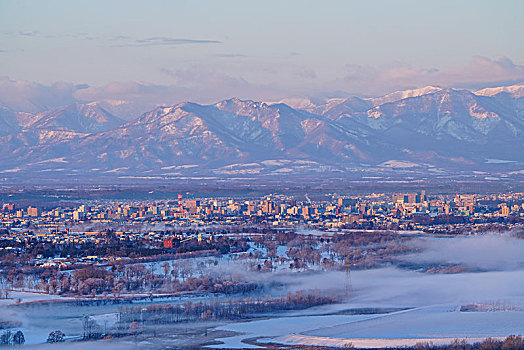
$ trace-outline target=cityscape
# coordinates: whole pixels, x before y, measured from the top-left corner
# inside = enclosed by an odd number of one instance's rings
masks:
[[[130,199],[79,200],[73,205],[19,206],[15,203],[3,203],[0,230],[0,255],[3,268],[0,274],[0,294],[4,300],[12,300],[24,314],[64,303],[75,310],[66,312],[77,321],[50,331],[46,339],[39,333],[47,331],[40,321],[57,323],[43,315],[37,317],[38,326],[29,322],[20,333],[5,331],[15,345],[14,339],[52,343],[122,339],[118,344],[125,347],[147,342],[149,347],[198,347],[226,341],[227,346],[238,347],[219,329],[225,320],[256,320],[269,313],[281,314],[276,321],[298,310],[346,303],[357,290],[359,273],[394,267],[419,273],[439,276],[484,273],[493,268],[461,260],[428,261],[409,258],[415,254],[422,255],[428,240],[488,240],[487,244],[498,244],[495,240],[522,240],[524,236],[524,193],[431,193],[424,189],[412,192],[373,193],[353,195],[342,193],[270,194],[257,197],[196,197],[187,192],[180,192],[171,198],[151,200]],[[465,303],[460,305],[460,312],[521,310],[500,301],[493,303]],[[325,274],[337,276],[327,287],[298,289],[292,280],[302,278],[314,280]],[[411,308],[383,306],[374,311],[356,308],[349,314],[387,315]],[[310,338],[291,340],[285,333],[276,338],[284,342],[312,343],[321,348],[324,343]],[[400,341],[389,340],[386,346],[416,346],[420,341],[404,339]],[[376,346],[378,340],[358,340],[362,347]],[[4,328],[16,328],[20,321],[4,321]],[[447,340],[434,337],[431,341],[442,347]],[[346,347],[339,340],[333,339],[329,346]],[[498,344],[518,342],[521,338],[508,338]],[[240,347],[252,344],[248,337],[241,340]],[[177,340],[164,339],[167,334],[175,334]],[[195,329],[188,336],[187,329],[190,325]],[[156,331],[165,335],[157,340]]]
[[[524,350],[524,23],[524,1],[304,0],[173,0],[0,0],[0,348],[51,350],[107,350],[230,349],[305,350],[333,349]]]
[[[167,252],[176,250],[179,242],[195,238],[200,244],[203,240],[211,242],[220,231],[229,227],[261,227],[279,232],[292,231],[296,228],[321,232],[343,232],[347,230],[376,230],[397,232],[401,231],[434,234],[475,234],[495,230],[512,230],[521,227],[524,221],[524,193],[514,193],[483,195],[473,194],[459,194],[432,198],[423,190],[419,192],[386,194],[377,192],[366,196],[347,196],[327,195],[325,200],[314,202],[306,196],[302,201],[283,195],[271,195],[255,200],[221,199],[205,198],[184,200],[181,192],[174,200],[136,202],[90,202],[77,207],[53,208],[46,210],[36,207],[18,208],[12,203],[3,204],[1,226],[3,233],[0,238],[6,242],[12,241],[16,245],[23,243],[32,245],[44,242],[60,246],[68,246],[76,244],[103,244],[105,234],[110,230],[121,240],[135,242],[146,240]],[[47,260],[40,254],[34,257],[36,266],[68,266],[88,260],[104,262],[114,260],[115,256],[84,256],[71,259],[61,256],[47,256]],[[11,246],[1,249],[24,254],[26,247],[16,248]]]

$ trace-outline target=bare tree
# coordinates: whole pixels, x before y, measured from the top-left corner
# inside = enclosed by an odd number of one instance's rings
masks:
[[[0,337],[0,345],[11,345],[12,343],[12,332],[9,330],[5,330],[1,336]]]
[[[13,344],[16,345],[23,345],[25,342],[25,337],[22,331],[18,330],[13,336]]]
[[[53,343],[64,342],[65,340],[65,336],[66,336],[62,331],[58,330],[54,331],[53,331],[48,335],[47,342],[48,343]]]

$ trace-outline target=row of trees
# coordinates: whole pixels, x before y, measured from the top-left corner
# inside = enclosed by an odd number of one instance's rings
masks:
[[[309,293],[301,292],[289,293],[284,297],[273,299],[268,298],[262,299],[246,298],[230,299],[225,302],[220,302],[216,300],[209,302],[203,302],[193,303],[189,300],[183,305],[162,304],[143,307],[139,306],[133,307],[124,307],[119,310],[118,317],[118,323],[122,329],[126,329],[134,322],[142,324],[166,324],[191,321],[200,319],[204,320],[215,319],[240,319],[245,318],[262,313],[287,310],[303,309],[315,306],[337,302],[334,297],[326,296],[321,295],[319,291]]]

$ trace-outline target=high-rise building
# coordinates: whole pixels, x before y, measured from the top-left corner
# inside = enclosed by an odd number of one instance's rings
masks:
[[[73,220],[79,221],[83,219],[84,217],[83,212],[80,212],[76,210],[73,213]]]
[[[33,217],[37,217],[39,216],[38,209],[39,208],[31,207],[32,206],[28,207],[27,211],[27,215]]]

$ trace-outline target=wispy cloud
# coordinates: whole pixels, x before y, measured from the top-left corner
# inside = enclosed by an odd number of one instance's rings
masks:
[[[243,54],[237,54],[231,53],[229,54],[217,54],[213,55],[216,57],[225,58],[244,58],[248,56]]]
[[[309,79],[316,79],[317,77],[316,71],[310,68],[305,68],[305,67],[295,72],[295,75],[302,78]]]
[[[175,45],[198,44],[217,44],[222,42],[217,40],[198,39],[182,38],[160,37],[150,37],[148,38],[140,39],[136,39],[132,42],[112,45],[112,47],[122,47],[145,46],[171,46]]]
[[[243,77],[215,71],[202,66],[197,66],[186,69],[176,69],[164,68],[160,71],[174,80],[175,86],[184,87],[184,91],[182,100],[197,100],[203,102],[211,102],[227,98],[234,97],[249,99],[268,100],[281,99],[286,95],[277,84],[262,84],[249,81]]]
[[[19,31],[18,34],[20,36],[31,37],[40,36],[41,34],[41,32],[36,30],[32,31]]]
[[[115,35],[117,36],[112,36],[108,39],[113,41],[128,40],[135,40],[132,37],[124,35]]]
[[[85,32],[81,32],[79,33],[70,34],[67,36],[80,39],[91,40],[96,40],[100,38],[89,33]]]
[[[69,38],[81,39],[91,41],[100,41],[102,44],[110,42],[110,47],[129,47],[152,46],[169,46],[193,44],[217,44],[222,43],[220,40],[207,39],[180,38],[161,36],[156,36],[144,38],[136,38],[125,35],[116,35],[108,37],[99,37],[86,32],[72,33],[65,33],[58,35],[51,35],[43,33],[38,30],[23,30],[25,31],[11,32],[5,32],[2,34],[18,37],[37,37],[46,39]]]
[[[151,37],[149,38],[136,40],[136,42],[140,43],[151,44],[182,44],[203,43],[220,43],[220,41],[214,40],[199,40],[183,38],[158,37]]]

